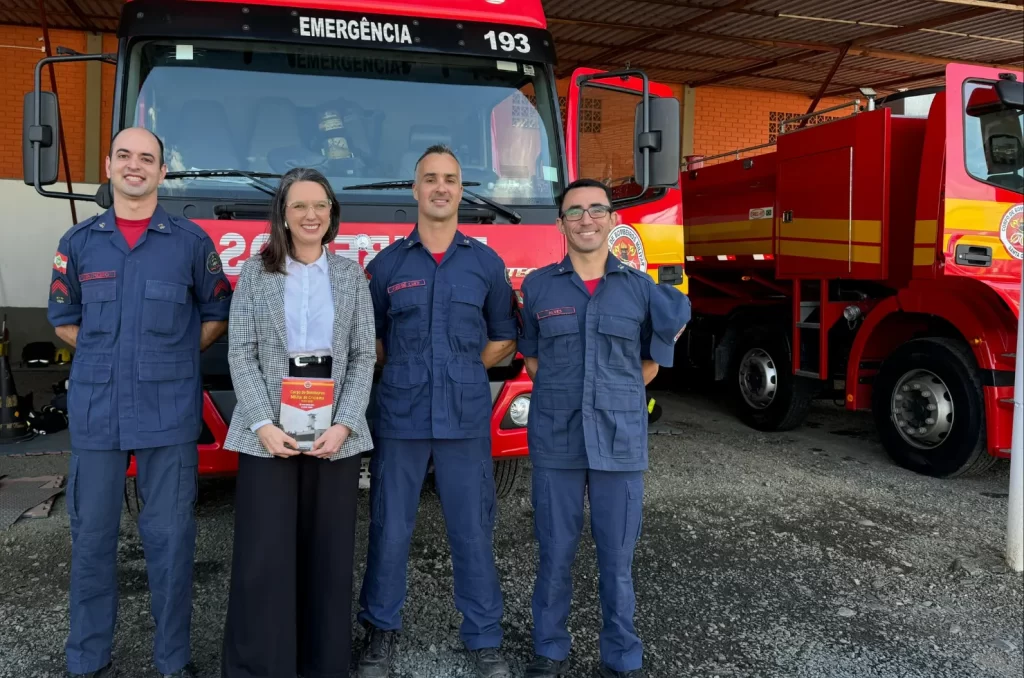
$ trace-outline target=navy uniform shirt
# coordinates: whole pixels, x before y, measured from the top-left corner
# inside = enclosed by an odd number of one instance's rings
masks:
[[[130,248],[116,224],[113,208],[74,226],[61,237],[54,260],[48,304],[48,320],[53,326],[80,325],[70,373],[68,399],[69,429],[73,448],[126,450],[186,443],[198,440],[201,431],[200,330],[202,322],[228,320],[232,290],[222,270],[221,261],[209,236],[196,224],[182,217],[171,217],[159,206],[134,248]]]
[[[609,253],[605,272],[592,297],[567,256],[560,262],[531,272],[523,281],[522,332],[517,348],[524,357],[536,357],[539,363],[534,381],[528,423],[528,443],[532,462],[539,467],[612,471],[647,470],[647,401],[641,361],[649,359],[669,368],[673,363],[675,342],[691,315],[688,297],[669,285],[656,285],[649,276],[624,264]]]
[[[382,251],[366,266],[375,313],[377,338],[383,342],[386,358],[376,393],[378,411],[377,436],[412,439],[434,438],[461,439],[489,436],[492,404],[488,375],[480,357],[487,342],[516,339],[515,298],[503,261],[491,248],[458,232],[439,264],[422,243],[416,227],[407,239],[398,240]]]

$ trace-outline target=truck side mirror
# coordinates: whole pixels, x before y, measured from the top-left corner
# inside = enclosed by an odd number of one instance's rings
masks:
[[[680,114],[679,101],[673,97],[659,97],[651,96],[646,99],[648,106],[649,122],[648,133],[644,135],[644,101],[639,102],[636,107],[634,131],[634,167],[635,181],[650,188],[655,187],[672,187],[678,184],[680,176]],[[644,152],[646,148],[649,155],[649,176],[644,177]]]
[[[1024,82],[1005,79],[1001,79],[996,85],[996,91],[1000,100],[1005,107],[1020,110],[1024,110]]]
[[[25,184],[41,186],[55,184],[58,178],[59,158],[59,117],[57,95],[48,91],[28,92],[24,97],[23,136],[23,171]],[[35,124],[36,109],[35,96],[39,96],[39,125]]]

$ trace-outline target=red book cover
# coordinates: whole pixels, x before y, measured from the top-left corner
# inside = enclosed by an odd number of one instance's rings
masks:
[[[280,423],[282,430],[297,441],[300,450],[310,450],[313,444],[333,423],[334,383],[332,379],[287,377],[282,380]]]

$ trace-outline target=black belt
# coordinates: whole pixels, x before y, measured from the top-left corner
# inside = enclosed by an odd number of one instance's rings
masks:
[[[310,365],[330,365],[332,362],[332,356],[321,356],[309,355],[307,356],[297,356],[289,358],[289,362],[299,367]]]
[[[301,356],[289,358],[289,367],[288,372],[290,377],[315,378],[330,378],[332,373],[332,358],[329,356]]]

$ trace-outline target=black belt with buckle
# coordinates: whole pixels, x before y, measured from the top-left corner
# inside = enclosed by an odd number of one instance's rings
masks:
[[[309,356],[295,356],[290,359],[293,364],[299,367],[310,365],[318,365],[329,364],[333,361],[331,356],[317,356],[311,355]]]

